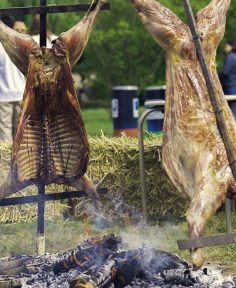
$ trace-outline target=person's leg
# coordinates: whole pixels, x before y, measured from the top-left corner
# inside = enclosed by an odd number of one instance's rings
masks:
[[[20,111],[20,108],[21,102],[13,102],[13,108],[12,123],[12,136],[13,140],[15,139],[16,131],[17,131],[18,119]]]
[[[0,102],[0,141],[11,141],[13,140],[12,135],[12,121],[13,107],[12,103],[2,102]]]

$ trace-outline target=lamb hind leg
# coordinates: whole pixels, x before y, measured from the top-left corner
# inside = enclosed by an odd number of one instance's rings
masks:
[[[216,187],[211,187],[211,193],[207,193],[206,190],[202,191],[198,194],[193,199],[190,207],[187,213],[187,219],[189,230],[189,238],[196,238],[200,237],[204,235],[204,229],[206,224],[209,219],[216,211],[220,207],[223,202],[226,193],[220,191],[225,191],[226,189],[216,189]],[[197,248],[191,251],[191,256],[194,267],[196,269],[200,268],[203,264],[204,261],[203,250],[202,248]]]
[[[18,185],[15,184],[12,180],[12,174],[13,173],[9,172],[5,180],[0,186],[0,200],[1,200],[19,191],[20,190],[25,188],[25,187],[22,183],[18,183]]]
[[[13,186],[12,185],[11,178],[9,174],[8,176],[4,183],[1,184],[0,189],[0,200],[1,200],[7,197],[16,192]]]
[[[94,185],[92,182],[92,180],[86,175],[88,174],[84,174],[83,176],[77,179],[72,183],[71,183],[76,189],[80,189],[86,192],[88,195],[92,200],[94,205],[97,209],[100,208],[101,205],[100,198]]]

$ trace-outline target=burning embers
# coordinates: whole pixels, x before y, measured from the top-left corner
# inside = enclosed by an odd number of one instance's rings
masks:
[[[220,274],[210,270],[205,269],[193,272],[186,262],[175,256],[163,251],[144,247],[139,249],[126,251],[120,251],[118,247],[122,239],[111,234],[105,236],[93,238],[84,242],[75,249],[71,251],[37,257],[26,256],[12,257],[9,259],[0,261],[0,287],[28,287],[41,288],[48,287],[52,288],[61,287],[69,287],[79,288],[81,287],[94,288],[105,287],[103,288],[142,287],[235,287],[236,283],[236,277],[226,282]]]

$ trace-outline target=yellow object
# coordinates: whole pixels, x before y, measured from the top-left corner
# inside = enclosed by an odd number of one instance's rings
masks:
[[[91,279],[89,275],[85,274],[82,274],[80,275],[74,279],[72,280],[71,285],[70,287],[73,288],[95,288],[95,285],[90,281]]]
[[[85,284],[81,283],[75,284],[76,285],[72,287],[77,288],[95,288],[95,286],[91,283],[90,282]]]

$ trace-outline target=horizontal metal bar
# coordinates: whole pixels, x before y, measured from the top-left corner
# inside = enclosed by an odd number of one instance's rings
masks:
[[[148,100],[146,101],[145,101],[144,105],[150,109],[151,108],[157,107],[161,107],[165,105],[165,100]]]
[[[4,16],[15,15],[19,15],[38,14],[57,13],[78,12],[85,12],[89,10],[94,10],[96,6],[97,3],[94,3],[91,7],[91,4],[80,3],[82,4],[61,5],[56,5],[40,6],[20,7],[16,7],[0,9],[0,17]],[[101,9],[102,10],[109,10],[110,8],[110,3],[104,3],[104,4]]]
[[[79,198],[85,196],[87,196],[87,193],[83,191],[69,191],[67,192],[59,192],[55,193],[45,194],[44,201],[52,201],[68,199],[73,198]],[[24,204],[37,203],[38,201],[38,195],[33,195],[31,196],[24,196],[16,197],[6,198],[0,201],[0,206],[4,207],[5,206],[20,205]],[[98,194],[102,195],[108,193],[108,189],[106,188],[99,188],[101,189],[97,189]]]
[[[151,100],[146,100],[144,104],[147,107],[152,108],[157,107],[161,107],[165,105],[165,100],[162,100],[155,99]],[[232,101],[236,101],[236,95],[225,95],[225,97],[228,102]]]
[[[236,99],[236,95],[225,95],[226,100],[229,101],[235,101]]]
[[[221,234],[203,237],[196,238],[184,240],[179,240],[177,241],[179,249],[181,250],[190,249],[200,248],[204,247],[221,245],[232,244],[236,244],[236,233],[230,233],[226,234]]]

